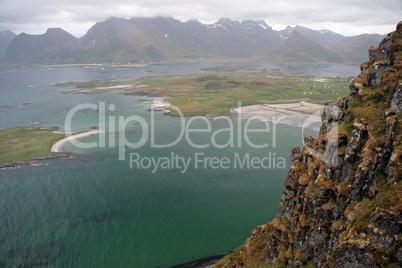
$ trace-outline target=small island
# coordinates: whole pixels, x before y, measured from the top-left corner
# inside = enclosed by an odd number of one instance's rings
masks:
[[[12,167],[29,164],[34,161],[39,160],[45,160],[71,157],[71,153],[62,151],[62,146],[72,138],[76,138],[75,139],[98,134],[100,130],[94,129],[88,131],[76,133],[71,133],[71,135],[65,135],[68,133],[58,132],[56,127],[49,128],[37,127],[11,127],[13,128],[0,129],[0,168]]]

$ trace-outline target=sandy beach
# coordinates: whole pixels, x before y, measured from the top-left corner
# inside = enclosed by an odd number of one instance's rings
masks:
[[[261,104],[241,107],[239,108],[232,108],[231,111],[233,113],[240,113],[245,116],[252,116],[256,115],[267,116],[281,116],[301,118],[320,121],[321,119],[320,117],[323,111],[324,105],[317,104],[313,103],[309,103],[304,101],[300,101],[295,103],[275,104]]]
[[[97,130],[90,130],[90,131],[79,133],[69,136],[60,140],[53,144],[51,148],[51,152],[62,152],[61,149],[62,146],[67,142],[74,137],[75,139],[88,136],[100,134],[98,133],[101,131]],[[62,134],[66,134],[67,136],[67,132]],[[59,132],[53,132],[56,133],[61,133]]]
[[[153,109],[159,111],[164,111],[171,112],[165,109],[170,106],[170,103],[166,102],[165,99],[167,97],[155,97],[157,98],[153,99]]]

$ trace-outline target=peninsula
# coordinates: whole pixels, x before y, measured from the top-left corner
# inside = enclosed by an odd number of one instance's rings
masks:
[[[276,109],[275,113],[281,113],[285,115],[305,118],[307,113],[312,113],[321,108],[325,101],[341,96],[346,94],[351,78],[345,77],[329,77],[322,79],[317,79],[311,76],[295,75],[287,75],[274,70],[255,71],[249,66],[240,66],[236,68],[228,68],[218,67],[206,69],[211,73],[178,76],[166,76],[148,77],[130,82],[124,81],[104,81],[70,82],[57,84],[56,86],[69,88],[63,93],[72,94],[92,94],[110,91],[114,91],[129,95],[153,96],[157,97],[154,102],[162,110],[169,110],[172,115],[178,115],[176,110],[168,107],[170,104],[180,109],[185,116],[199,115],[221,115],[228,114],[240,105],[244,106],[257,105],[249,109],[257,109],[262,114],[267,114],[268,109]],[[286,103],[300,103],[298,104],[277,106]]]

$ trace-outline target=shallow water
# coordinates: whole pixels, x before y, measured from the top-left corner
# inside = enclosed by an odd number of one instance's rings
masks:
[[[202,72],[201,68],[237,63],[195,63],[164,65],[133,69],[103,69],[86,66],[38,68],[0,72],[0,105],[30,104],[15,108],[0,108],[0,128],[35,125],[47,127],[56,126],[63,130],[65,117],[73,106],[84,103],[116,105],[115,111],[106,110],[106,129],[109,129],[111,120],[116,119],[116,129],[105,134],[105,148],[78,148],[69,143],[64,145],[64,150],[75,152],[73,159],[38,162],[32,166],[0,170],[0,263],[6,263],[7,267],[17,267],[21,264],[34,266],[66,267],[167,267],[214,255],[224,254],[242,244],[255,226],[267,222],[275,216],[287,171],[290,166],[289,156],[291,147],[296,144],[302,145],[301,128],[303,122],[287,119],[277,126],[273,140],[273,124],[269,122],[270,132],[252,133],[248,137],[251,143],[268,144],[268,148],[256,149],[248,144],[242,131],[240,139],[238,129],[244,130],[246,120],[231,119],[234,128],[233,147],[218,148],[212,144],[211,136],[215,133],[214,140],[220,146],[231,140],[230,132],[215,132],[231,126],[227,121],[208,118],[211,128],[209,133],[191,133],[191,142],[210,147],[196,150],[184,136],[173,146],[166,148],[152,148],[150,132],[146,137],[146,142],[137,149],[119,145],[118,117],[140,116],[151,126],[150,102],[142,101],[145,97],[107,93],[91,95],[66,95],[61,92],[67,89],[50,86],[61,81],[120,80],[130,80],[148,75],[183,74]],[[154,113],[155,144],[166,144],[174,141],[181,133],[181,119]],[[94,109],[86,109],[78,112],[73,119],[73,131],[82,131],[99,125],[99,112]],[[125,138],[132,143],[138,142],[146,129],[134,121],[124,128]],[[326,70],[327,74],[322,75],[322,68],[316,70],[318,76],[329,76],[343,73],[338,66]],[[204,161],[206,157],[221,159],[227,158],[229,162],[218,166]],[[152,159],[170,160],[170,165],[153,169]],[[250,164],[252,158],[263,159],[265,168]],[[80,138],[81,142],[100,142],[99,136]],[[206,122],[199,120],[192,123],[191,128],[205,128]],[[255,119],[249,126],[261,129],[267,126]],[[187,159],[189,164],[186,170],[174,160]],[[130,167],[130,155],[144,161]],[[313,74],[314,68],[306,68],[306,74]],[[346,75],[352,75],[354,71],[351,67]],[[259,68],[268,68],[263,64],[258,63]],[[247,156],[251,159],[241,166]],[[123,155],[126,160],[119,160]]]

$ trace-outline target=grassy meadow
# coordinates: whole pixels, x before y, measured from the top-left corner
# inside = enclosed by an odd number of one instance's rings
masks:
[[[166,101],[179,108],[186,115],[204,115],[208,114],[219,115],[226,114],[240,102],[242,106],[265,103],[272,101],[294,102],[301,100],[320,102],[347,95],[350,81],[344,78],[326,78],[318,81],[308,76],[286,75],[277,71],[239,72],[250,66],[232,66],[228,67],[212,67],[205,70],[212,73],[180,76],[149,77],[130,82],[110,81],[72,82],[62,84],[58,86],[74,86],[78,89],[65,93],[98,93],[112,90],[116,90],[116,86],[121,86],[120,91],[124,87],[124,93],[129,94],[166,97]],[[175,114],[173,108],[171,113]]]
[[[18,162],[23,160],[46,156],[58,153],[51,153],[50,150],[53,143],[65,137],[65,135],[53,133],[54,129],[55,128],[43,129],[36,127],[12,127],[14,128],[0,129],[0,164],[14,162]]]
[[[117,90],[122,91],[126,94],[166,97],[166,101],[179,108],[186,115],[217,115],[228,114],[231,108],[237,107],[239,102],[242,106],[274,102],[277,103],[296,102],[301,100],[317,102],[321,102],[342,96],[347,95],[349,82],[346,78],[328,78],[316,80],[309,76],[286,75],[275,70],[265,71],[255,71],[252,66],[240,65],[239,66],[211,67],[203,70],[210,73],[180,76],[171,76],[149,77],[134,81],[103,81],[69,82],[56,85],[70,89],[63,93],[86,94],[91,94]],[[65,135],[52,133],[53,129],[43,129],[35,127],[16,127],[0,130],[0,164],[25,160],[49,155],[52,144],[63,137]],[[175,110],[171,108],[172,114],[177,114]]]

